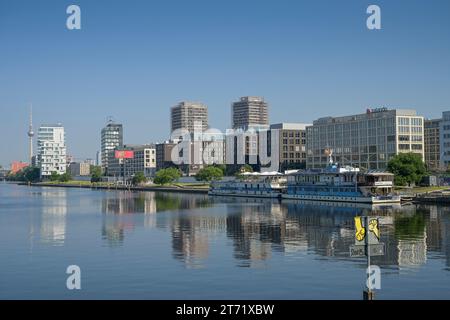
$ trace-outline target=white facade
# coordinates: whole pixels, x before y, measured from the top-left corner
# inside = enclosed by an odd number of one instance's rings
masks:
[[[420,154],[424,160],[424,118],[417,115],[415,110],[410,110],[380,108],[376,109],[369,109],[363,114],[340,117],[328,117],[319,119],[313,122],[313,125],[306,128],[307,156],[307,168],[322,168],[328,165],[328,158],[325,152],[328,148],[332,150],[334,159],[342,165],[349,165],[366,170],[377,169],[384,170],[391,158],[400,153],[406,153],[410,152]]]
[[[59,125],[43,125],[39,128],[38,135],[38,156],[37,161],[41,171],[41,178],[49,177],[54,172],[61,174],[66,173],[66,166],[67,168],[66,156],[65,131],[63,125],[57,124]]]

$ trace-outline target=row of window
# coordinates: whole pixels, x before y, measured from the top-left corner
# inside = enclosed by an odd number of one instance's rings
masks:
[[[306,153],[300,153],[296,152],[298,153],[283,153],[283,158],[295,158],[293,157],[298,158],[306,158]]]

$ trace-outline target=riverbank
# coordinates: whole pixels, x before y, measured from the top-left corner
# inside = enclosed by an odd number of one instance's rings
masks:
[[[450,188],[447,186],[433,186],[429,187],[425,187],[405,188],[397,188],[394,190],[400,194],[404,202],[422,203],[429,204],[437,204],[446,205],[450,204]]]
[[[139,191],[149,191],[156,192],[154,191],[167,192],[194,193],[203,194],[207,194],[209,189],[208,185],[201,185],[195,186],[191,184],[177,184],[165,186],[139,186],[135,187],[129,186],[122,186],[107,184],[99,184],[82,182],[78,183],[55,183],[50,182],[46,183],[17,183],[20,185],[25,185],[35,187],[43,187],[76,188],[80,188],[98,190],[116,190]]]

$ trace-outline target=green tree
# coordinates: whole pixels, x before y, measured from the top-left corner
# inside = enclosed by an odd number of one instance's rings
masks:
[[[162,169],[157,172],[153,182],[156,184],[163,185],[167,184],[172,183],[177,180],[181,177],[181,173],[179,169],[175,168],[168,168],[166,169]]]
[[[207,166],[199,171],[195,177],[196,181],[206,181],[219,180],[223,178],[224,173],[221,168],[213,166]]]
[[[25,168],[14,174],[9,174],[7,178],[7,180],[12,181],[33,182],[38,182],[40,179],[40,169],[37,167],[32,167],[30,166]]]
[[[227,168],[225,164],[214,164],[211,166],[218,168],[222,171],[223,175],[225,175],[227,171]]]
[[[54,182],[59,181],[60,177],[60,175],[56,172],[52,172],[49,178],[50,181]]]
[[[58,180],[61,182],[70,182],[68,181],[72,180],[72,175],[71,177],[70,173],[67,172],[65,173],[61,175],[60,175]]]
[[[136,186],[147,182],[148,180],[146,176],[145,176],[143,172],[138,172],[133,176],[132,180],[132,184]]]
[[[100,182],[102,178],[102,170],[100,166],[90,166],[91,178],[91,183],[93,183]]]
[[[400,153],[391,159],[388,164],[388,171],[395,175],[394,181],[395,185],[402,186],[420,183],[423,177],[427,173],[425,165],[422,159],[421,155],[413,153]]]
[[[248,165],[250,164],[246,164],[242,166],[239,171],[241,172],[239,173],[252,172],[253,172],[253,170],[252,166]]]

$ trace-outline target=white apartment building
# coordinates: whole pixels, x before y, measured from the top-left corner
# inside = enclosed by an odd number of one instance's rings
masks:
[[[65,132],[64,127],[60,124],[55,125],[43,125],[39,128],[37,145],[38,149],[37,159],[37,163],[41,171],[41,177],[44,178],[48,177],[54,172],[61,174],[66,173],[66,155]]]
[[[424,158],[424,118],[417,115],[415,110],[390,110],[384,108],[367,109],[366,113],[362,114],[339,117],[328,117],[319,119],[313,122],[313,125],[306,128],[307,152],[307,168],[318,168],[325,167],[328,163],[328,158],[325,152],[326,148],[332,150],[334,160],[343,165],[352,165],[363,170],[386,169],[389,160],[399,153],[407,152],[418,153]]]

